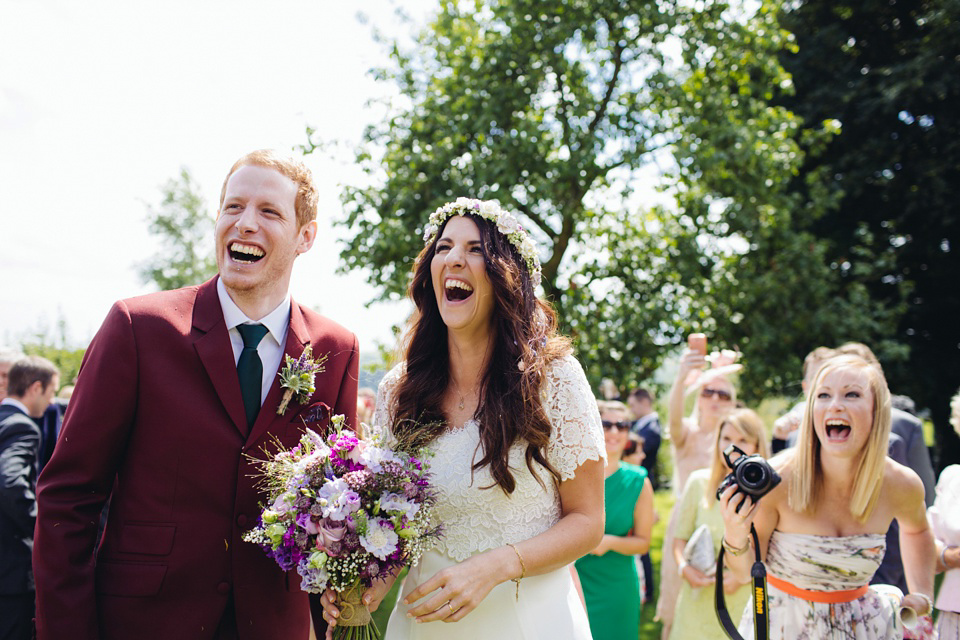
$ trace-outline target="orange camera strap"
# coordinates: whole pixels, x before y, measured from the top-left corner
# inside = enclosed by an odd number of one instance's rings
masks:
[[[767,573],[767,579],[768,583],[784,593],[812,602],[831,604],[845,603],[853,601],[863,596],[868,590],[868,584],[855,589],[835,591],[818,591],[803,589]]]

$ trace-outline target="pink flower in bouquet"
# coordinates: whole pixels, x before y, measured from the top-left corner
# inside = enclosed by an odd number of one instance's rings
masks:
[[[361,463],[363,460],[363,453],[367,448],[367,444],[362,441],[358,441],[356,445],[351,449],[347,455],[347,459],[355,463]]]
[[[328,520],[324,520],[319,524],[317,533],[318,535],[316,543],[317,548],[325,552],[332,557],[337,557],[340,552],[340,542],[346,534],[348,529],[346,525],[334,522]]]

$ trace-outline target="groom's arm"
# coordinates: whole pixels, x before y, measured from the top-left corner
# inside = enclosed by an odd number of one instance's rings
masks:
[[[85,355],[78,380],[54,454],[41,475],[38,484],[38,513],[33,556],[37,599],[37,636],[39,640],[67,638],[74,640],[96,640],[99,636],[95,591],[94,556],[101,511],[111,491],[136,411],[137,397],[137,350],[129,313],[124,303],[118,302],[111,310]]]

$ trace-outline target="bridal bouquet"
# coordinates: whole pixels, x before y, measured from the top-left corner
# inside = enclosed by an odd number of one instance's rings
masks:
[[[373,582],[417,561],[423,552],[432,546],[440,536],[440,528],[431,523],[436,491],[430,486],[428,467],[421,450],[412,455],[389,447],[380,433],[363,439],[345,427],[343,415],[331,417],[331,432],[326,438],[308,429],[295,448],[277,453],[272,459],[260,461],[268,501],[255,528],[245,534],[243,540],[257,544],[285,571],[295,568],[302,579],[300,588],[310,593],[320,593],[329,588],[337,592],[341,614],[334,635],[335,639],[378,639],[379,633],[360,597]]]

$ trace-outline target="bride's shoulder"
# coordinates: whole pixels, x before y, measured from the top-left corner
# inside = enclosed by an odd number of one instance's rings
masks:
[[[381,390],[385,388],[392,388],[399,384],[406,370],[406,362],[402,361],[389,370],[383,377],[379,383],[379,387]]]
[[[587,379],[582,367],[578,360],[572,355],[564,355],[556,358],[547,363],[544,368],[545,378],[550,382],[574,379]]]
[[[384,402],[391,403],[395,392],[402,380],[406,370],[406,362],[401,362],[388,371],[379,382],[377,397],[377,406],[381,406]]]

